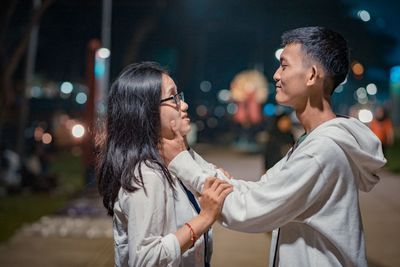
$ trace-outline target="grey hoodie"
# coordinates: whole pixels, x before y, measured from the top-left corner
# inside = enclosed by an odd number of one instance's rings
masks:
[[[229,182],[234,185],[234,190],[225,200],[221,218],[222,225],[235,230],[247,232],[262,232],[274,230],[270,256],[270,266],[367,266],[365,251],[365,245],[358,199],[358,190],[369,191],[379,180],[378,172],[386,161],[383,156],[380,142],[368,128],[356,119],[350,118],[336,118],[322,124],[312,131],[298,147],[283,158],[256,182],[233,179]],[[169,164],[169,169],[179,177],[191,189],[201,192],[204,181],[211,172],[205,172],[200,164],[196,163],[188,152],[182,152]],[[216,175],[223,178],[223,174],[217,171]]]
[[[359,175],[355,176],[356,177],[359,189],[366,192],[370,191],[379,180],[378,172],[386,162],[381,147],[381,143],[369,128],[359,121],[353,118],[337,118],[326,123],[316,129],[318,135],[324,135],[335,141],[345,152],[359,171]]]

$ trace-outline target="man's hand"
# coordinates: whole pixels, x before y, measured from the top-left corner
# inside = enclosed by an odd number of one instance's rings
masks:
[[[233,179],[233,177],[229,172],[224,169],[220,167],[215,166],[218,168],[216,169],[219,169],[227,178],[232,179]]]
[[[174,138],[172,139],[162,138],[161,143],[159,149],[160,153],[164,160],[166,165],[168,166],[169,164],[179,153],[188,149],[186,138],[181,135],[176,125],[176,124],[175,120],[172,120],[170,124],[172,132],[174,133]]]

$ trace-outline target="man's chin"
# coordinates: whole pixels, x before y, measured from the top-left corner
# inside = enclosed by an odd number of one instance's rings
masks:
[[[280,100],[280,98],[276,96],[275,99],[276,103],[280,105],[285,105],[285,104],[284,100],[283,102],[281,98]]]
[[[289,103],[286,101],[285,101],[276,95],[275,98],[276,103],[283,106],[290,107]]]

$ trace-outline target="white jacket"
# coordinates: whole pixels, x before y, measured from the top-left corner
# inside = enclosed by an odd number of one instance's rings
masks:
[[[235,190],[226,198],[222,212],[221,223],[225,226],[239,231],[250,232],[262,232],[274,230],[270,256],[270,266],[367,266],[363,231],[358,199],[358,190],[369,191],[379,180],[377,173],[385,163],[380,142],[367,126],[352,118],[336,118],[322,124],[312,131],[295,150],[291,151],[256,182],[252,182],[234,179],[230,180]],[[201,191],[205,180],[209,174],[203,171],[187,152],[182,152],[169,164],[169,169],[194,190]]]
[[[128,192],[122,188],[119,190],[118,197],[114,205],[113,227],[115,251],[115,266],[144,267],[142,266],[204,267],[205,242],[204,235],[200,236],[193,247],[181,254],[180,245],[174,233],[187,222],[198,214],[189,199],[183,188],[176,177],[173,177],[175,184],[175,194],[166,180],[157,169],[157,167],[152,167],[142,164],[141,168],[145,190],[141,188],[134,192]],[[208,233],[207,251],[208,261],[209,263],[212,251],[211,229]]]

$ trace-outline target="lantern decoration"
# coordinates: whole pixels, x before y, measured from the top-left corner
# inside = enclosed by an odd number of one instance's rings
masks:
[[[258,71],[254,70],[246,70],[237,74],[232,81],[230,87],[232,98],[236,102],[237,106],[237,111],[234,115],[234,120],[243,126],[247,128],[253,125],[256,125],[260,123],[262,119],[261,104],[267,100],[268,92],[268,83],[266,78],[263,74]]]

